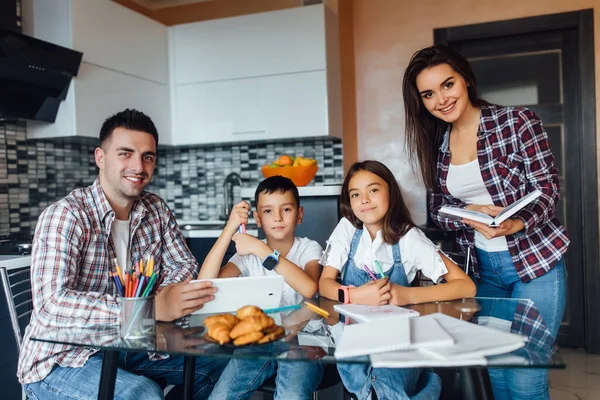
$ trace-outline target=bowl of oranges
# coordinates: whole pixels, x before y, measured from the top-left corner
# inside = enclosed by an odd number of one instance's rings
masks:
[[[289,178],[297,186],[306,186],[315,176],[318,170],[317,160],[300,156],[292,156],[284,154],[272,163],[264,165],[261,169],[261,171],[266,178],[279,175]]]

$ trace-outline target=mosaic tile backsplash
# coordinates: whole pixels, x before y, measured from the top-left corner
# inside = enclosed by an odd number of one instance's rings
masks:
[[[196,220],[217,219],[223,213],[224,203],[223,181],[230,172],[236,172],[241,176],[245,187],[255,187],[262,178],[260,167],[282,154],[300,155],[317,159],[319,166],[319,171],[310,185],[340,183],[343,179],[342,141],[331,139],[313,139],[298,141],[283,141],[267,143],[240,143],[228,145],[183,147],[160,147],[158,153],[158,163],[153,180],[147,189],[161,196],[173,210],[178,220]],[[73,189],[91,184],[98,174],[93,155],[98,139],[90,138],[73,138],[38,140],[26,140],[26,122],[0,122],[0,235],[15,233],[32,233],[39,215],[48,205],[68,194]],[[240,201],[239,187],[234,189],[234,200]]]

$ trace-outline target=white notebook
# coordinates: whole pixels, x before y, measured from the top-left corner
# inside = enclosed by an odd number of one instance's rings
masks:
[[[376,353],[393,351],[407,348],[411,345],[410,324],[410,319],[403,317],[391,317],[367,322],[345,326],[340,341],[335,350],[335,357],[339,359],[359,356]]]
[[[487,224],[491,227],[497,227],[504,221],[519,211],[530,203],[539,197],[542,193],[541,191],[536,189],[507,207],[495,217],[492,217],[484,213],[451,206],[444,206],[439,209],[439,214],[452,219],[461,219],[463,218]]]
[[[499,354],[508,353],[518,349],[525,345],[525,337],[521,335],[506,332],[502,332],[494,329],[457,319],[440,313],[435,313],[435,317],[443,329],[455,340],[455,344],[451,346],[439,347],[428,347],[419,349],[422,353],[442,360],[456,360],[489,356]]]
[[[392,305],[373,306],[352,304],[334,304],[334,310],[351,318],[359,322],[367,322],[388,317],[396,317],[400,316],[407,317],[414,317],[419,316],[419,312],[413,310]]]

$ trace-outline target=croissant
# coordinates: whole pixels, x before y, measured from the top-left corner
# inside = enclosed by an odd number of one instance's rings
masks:
[[[236,314],[239,319],[242,320],[248,317],[255,316],[266,315],[260,308],[252,305],[248,305],[250,306],[245,306],[239,309],[238,309]]]
[[[230,336],[231,328],[230,326],[222,323],[214,323],[208,327],[208,335],[217,342],[222,345],[226,343],[230,342],[231,338]]]
[[[231,314],[219,314],[217,315],[213,315],[205,318],[203,322],[206,327],[210,327],[212,325],[217,323],[221,323],[227,325],[231,328],[238,324],[239,320],[235,315]]]
[[[244,319],[233,328],[230,333],[231,338],[235,339],[240,336],[253,332],[261,331],[266,328],[274,324],[273,319],[264,314],[263,315],[247,317]]]

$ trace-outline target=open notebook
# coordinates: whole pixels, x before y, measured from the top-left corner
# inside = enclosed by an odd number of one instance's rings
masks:
[[[419,312],[413,310],[392,305],[373,306],[352,304],[334,304],[334,310],[359,322],[367,322],[388,317],[396,317],[400,316],[407,317],[414,317],[419,316]]]

